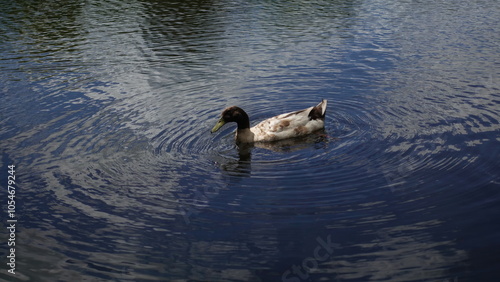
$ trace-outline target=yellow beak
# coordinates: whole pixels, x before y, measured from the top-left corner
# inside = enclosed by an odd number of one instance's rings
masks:
[[[226,122],[225,122],[223,118],[220,118],[219,120],[213,128],[212,127],[211,133],[213,133],[220,129]]]

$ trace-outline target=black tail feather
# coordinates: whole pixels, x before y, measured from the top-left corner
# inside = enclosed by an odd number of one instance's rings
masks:
[[[327,106],[326,105],[325,100],[322,100],[322,102],[313,108],[309,113],[309,115],[308,115],[310,120],[323,119],[325,118],[326,109],[324,109],[322,108]]]

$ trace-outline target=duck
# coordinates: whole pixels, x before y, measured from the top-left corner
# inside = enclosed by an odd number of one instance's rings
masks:
[[[327,104],[327,100],[323,99],[319,104],[302,110],[281,114],[264,120],[251,128],[248,114],[242,109],[234,105],[223,110],[220,118],[211,131],[212,134],[217,131],[227,123],[234,122],[238,125],[235,135],[235,139],[236,143],[244,143],[267,142],[277,141],[307,135],[324,128],[324,123]]]

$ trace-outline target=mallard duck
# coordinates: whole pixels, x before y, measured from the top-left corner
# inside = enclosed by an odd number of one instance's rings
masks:
[[[223,125],[229,122],[237,122],[237,128],[235,136],[236,143],[269,142],[306,135],[320,129],[324,128],[324,120],[327,104],[327,100],[322,100],[318,105],[301,110],[282,114],[265,120],[250,128],[249,117],[245,111],[237,106],[228,107],[223,111],[219,120],[211,131],[213,133],[220,129]]]

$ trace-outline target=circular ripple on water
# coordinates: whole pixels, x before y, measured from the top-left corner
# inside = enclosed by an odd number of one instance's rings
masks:
[[[328,109],[325,124],[325,129],[303,138],[290,139],[282,142],[255,144],[251,150],[253,162],[272,163],[278,165],[282,163],[297,162],[305,159],[313,160],[329,154],[333,150],[338,150],[350,145],[352,140],[364,135],[370,128],[370,118],[367,113],[359,110],[355,101],[348,101],[335,104],[333,109]],[[165,124],[165,128],[152,139],[156,155],[181,155],[185,157],[204,155],[237,156],[236,152],[243,153],[244,146],[240,146],[239,151],[234,141],[235,124],[228,124],[216,133],[211,134],[210,130],[219,117],[222,107],[216,111],[210,109],[190,110],[188,115],[178,115]],[[247,110],[253,118],[252,126],[266,118],[279,114],[274,107],[263,105],[254,105]],[[329,148],[316,154],[302,155],[307,148]],[[347,142],[345,143],[335,144],[340,140]],[[292,111],[297,109],[288,109]]]
[[[310,202],[315,206],[321,205],[329,201],[335,196],[339,201],[356,193],[352,188],[360,183],[370,183],[375,175],[367,173],[370,164],[367,160],[374,148],[370,146],[371,133],[374,116],[360,103],[352,99],[330,103],[325,122],[325,129],[305,137],[286,140],[280,142],[256,144],[252,146],[236,146],[234,139],[235,125],[227,125],[215,134],[210,134],[210,130],[220,115],[220,110],[197,110],[192,113],[193,117],[183,116],[170,120],[165,127],[152,141],[155,154],[160,162],[172,166],[172,162],[182,167],[179,171],[184,170],[181,183],[189,183],[184,187],[179,187],[179,200],[192,207],[203,205],[197,200],[208,197],[196,197],[196,190],[203,194],[204,187],[217,187],[221,189],[230,189],[235,185],[245,189],[245,197],[261,203],[262,213],[269,209],[280,209]],[[252,124],[282,112],[297,110],[299,107],[278,110],[263,103],[244,107],[253,119]],[[227,200],[219,200],[209,205],[214,209],[227,210],[233,205],[239,204],[237,199]],[[342,191],[343,196],[335,195],[332,189]],[[292,105],[303,105],[308,103],[303,101],[292,103]]]

